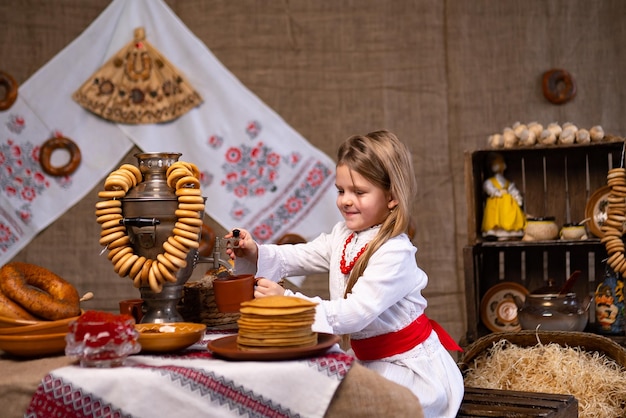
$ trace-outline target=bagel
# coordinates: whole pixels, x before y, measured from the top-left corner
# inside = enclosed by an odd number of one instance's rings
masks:
[[[551,69],[543,74],[542,84],[544,97],[553,104],[563,104],[573,99],[576,94],[576,85],[570,73],[562,69]]]
[[[48,174],[53,176],[62,177],[71,175],[78,167],[81,161],[81,153],[79,147],[73,141],[68,138],[62,137],[55,137],[45,141],[40,150],[40,164],[43,170]],[[70,158],[69,162],[62,166],[52,166],[51,161],[52,153],[58,149],[65,149],[70,154]]]
[[[34,316],[48,320],[58,320],[80,315],[80,297],[75,287],[65,280],[47,269],[31,264],[19,262],[11,262],[3,266],[0,270],[0,289],[4,295]]]
[[[9,109],[13,105],[17,98],[18,92],[18,84],[14,78],[9,74],[0,70],[0,86],[4,87],[5,91],[5,94],[3,98],[0,98],[0,111],[4,111]]]
[[[14,302],[10,299],[0,290],[0,316],[14,319],[27,320],[38,320],[40,319],[32,315],[18,304]]]
[[[155,260],[135,254],[127,231],[119,225],[123,218],[122,201],[130,189],[138,185],[143,179],[142,170],[130,164],[124,164],[118,169],[111,172],[104,181],[104,190],[97,194],[103,200],[96,203],[96,213],[97,221],[101,226],[101,234],[99,243],[109,250],[108,258],[114,266],[114,270],[120,277],[129,276],[132,280],[135,287],[149,286],[154,293],[162,292],[164,282],[176,282],[176,272],[187,265],[187,256],[191,249],[199,246],[198,242],[205,198],[201,196],[199,177],[200,173],[196,166],[190,163],[174,162],[166,171],[166,184],[175,189],[178,202],[177,209],[174,214],[178,219],[170,237],[163,243],[163,252],[157,255]]]

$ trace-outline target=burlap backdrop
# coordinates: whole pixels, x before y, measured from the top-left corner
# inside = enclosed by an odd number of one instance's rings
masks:
[[[486,137],[517,121],[572,121],[585,128],[600,123],[607,132],[623,136],[626,132],[626,119],[622,118],[626,100],[620,85],[626,71],[624,15],[626,2],[573,0],[552,1],[426,0],[292,1],[168,0],[167,4],[208,47],[247,86],[313,144],[333,157],[337,144],[351,134],[386,128],[395,132],[412,147],[420,190],[414,214],[417,226],[418,261],[432,279],[426,293],[430,303],[429,315],[443,324],[458,339],[465,331],[465,306],[462,249],[467,243],[467,217],[463,173],[463,151],[484,148]],[[139,295],[128,280],[117,277],[98,246],[99,228],[93,215],[96,189],[32,241],[15,259],[44,265],[73,282],[81,292],[93,291],[97,298],[85,307],[115,310],[120,299]],[[109,3],[104,0],[5,0],[0,3],[0,68],[23,82],[84,30]],[[558,107],[547,102],[541,93],[541,73],[556,66],[574,73],[579,93],[573,102]],[[324,277],[310,277],[304,285],[306,293],[327,294]],[[135,163],[132,150],[122,161]]]

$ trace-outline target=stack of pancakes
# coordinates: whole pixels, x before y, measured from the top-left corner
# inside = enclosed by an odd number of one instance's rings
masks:
[[[301,298],[290,296],[269,296],[241,303],[240,315],[238,322],[237,346],[241,350],[271,349],[290,348],[297,348],[313,346],[317,344],[317,333],[312,331],[312,325],[314,321],[316,303]]]

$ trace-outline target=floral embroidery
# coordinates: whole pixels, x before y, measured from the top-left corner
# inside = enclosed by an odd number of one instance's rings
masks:
[[[282,202],[274,212],[259,221],[255,228],[251,231],[255,239],[261,242],[265,242],[280,231],[283,228],[305,212],[314,201],[313,199],[326,180],[333,174],[333,170],[326,166],[318,160],[309,171],[304,178],[305,180],[296,187],[290,194],[286,195]]]
[[[10,198],[14,198],[23,203],[21,207],[16,211],[16,215],[26,223],[30,221],[32,216],[30,204],[50,186],[50,182],[41,169],[39,162],[39,146],[35,146],[29,142],[19,145],[13,142],[10,138],[6,143],[0,145],[0,186],[5,195]]]

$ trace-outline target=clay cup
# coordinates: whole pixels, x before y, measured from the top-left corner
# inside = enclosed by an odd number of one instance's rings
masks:
[[[126,314],[132,316],[135,320],[136,323],[140,323],[143,316],[143,303],[144,303],[143,299],[130,299],[126,300],[119,301],[119,306],[120,314]]]
[[[256,281],[254,275],[246,274],[215,279],[213,282],[214,295],[218,311],[222,313],[238,313],[242,302],[248,301],[254,299],[254,287]]]

